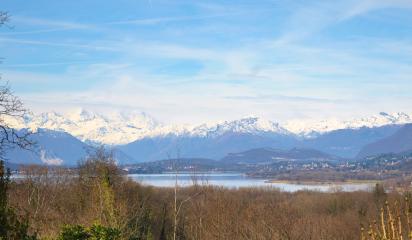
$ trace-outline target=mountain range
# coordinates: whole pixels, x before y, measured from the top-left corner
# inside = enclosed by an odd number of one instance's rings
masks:
[[[77,109],[63,114],[55,112],[47,112],[35,115],[30,113],[22,118],[9,118],[5,119],[8,124],[17,129],[31,129],[35,131],[38,129],[46,129],[68,133],[74,136],[84,142],[91,143],[98,143],[112,145],[116,145],[125,144],[135,140],[146,136],[150,136],[159,125],[154,119],[144,113],[135,111],[123,112],[115,112],[108,114],[102,114],[82,109]]]
[[[272,133],[299,136],[305,138],[317,137],[319,135],[341,129],[347,129],[372,128],[390,125],[399,125],[408,123],[412,123],[412,117],[405,113],[396,113],[390,114],[382,112],[376,115],[348,120],[329,119],[320,121],[302,120],[292,120],[282,125],[276,122],[257,117],[246,117],[238,120],[228,121],[224,121],[194,125],[168,125],[160,123],[146,113],[137,111],[124,111],[107,113],[103,114],[82,109],[78,109],[61,114],[53,111],[39,114],[29,114],[22,118],[17,119],[9,118],[5,119],[7,123],[16,128],[21,129],[27,128],[34,130],[40,128],[66,132],[85,142],[113,145],[120,145],[129,143],[143,138],[165,136],[170,135],[181,136],[183,135],[201,137],[215,135],[221,135],[228,132],[247,133],[257,134],[264,133]]]
[[[28,115],[21,119],[5,119],[8,124],[17,129],[30,129],[37,133],[35,137],[38,144],[38,150],[35,154],[21,153],[17,150],[9,153],[10,162],[19,163],[73,164],[86,154],[86,149],[93,145],[102,144],[110,146],[118,153],[119,161],[125,163],[150,161],[178,157],[185,157],[219,159],[230,153],[235,153],[249,150],[255,148],[273,148],[287,150],[298,148],[311,149],[344,158],[361,157],[368,153],[368,146],[389,137],[397,138],[396,132],[403,132],[403,127],[412,122],[411,116],[405,113],[396,113],[392,114],[382,113],[373,116],[357,119],[339,121],[335,119],[319,121],[292,121],[282,124],[257,117],[248,117],[231,121],[225,121],[195,125],[168,125],[160,123],[145,113],[135,111],[104,114],[81,109],[63,114],[54,112],[43,113],[36,115]]]

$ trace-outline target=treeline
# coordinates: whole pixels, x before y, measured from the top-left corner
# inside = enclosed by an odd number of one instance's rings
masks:
[[[22,169],[22,177],[8,183],[7,193],[8,197],[7,209],[12,209],[14,215],[22,219],[21,226],[28,239],[125,239],[129,240],[154,239],[309,239],[360,239],[362,226],[366,228],[373,219],[380,219],[380,210],[386,200],[392,202],[399,201],[404,197],[397,193],[386,193],[380,186],[371,192],[343,192],[325,193],[304,191],[293,193],[280,192],[274,189],[256,188],[233,189],[196,185],[186,188],[159,188],[144,186],[129,179],[117,168],[110,154],[101,149],[80,164],[77,170],[33,166]],[[3,239],[24,239],[22,238],[8,238],[3,235]]]

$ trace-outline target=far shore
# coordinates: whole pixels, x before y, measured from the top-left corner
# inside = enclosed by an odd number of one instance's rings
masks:
[[[363,180],[349,179],[347,180],[332,181],[330,180],[326,181],[320,180],[321,181],[311,180],[268,180],[264,182],[271,183],[281,183],[288,184],[307,185],[336,185],[355,184],[375,184],[383,182],[379,180]]]

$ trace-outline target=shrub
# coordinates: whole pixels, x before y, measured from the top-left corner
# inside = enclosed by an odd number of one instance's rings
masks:
[[[57,240],[115,240],[120,239],[120,231],[114,228],[106,227],[98,224],[94,224],[89,228],[79,225],[68,225],[63,228]]]
[[[7,193],[10,182],[10,170],[4,167],[4,162],[0,160],[0,240],[33,240],[37,239],[35,235],[31,235],[28,233],[29,227],[28,221],[26,219],[22,219],[15,213],[14,209],[9,206],[8,203]]]

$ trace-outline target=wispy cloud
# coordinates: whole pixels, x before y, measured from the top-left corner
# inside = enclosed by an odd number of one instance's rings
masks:
[[[38,26],[51,27],[63,29],[93,29],[97,26],[90,24],[79,23],[68,21],[64,21],[53,19],[49,19],[37,18],[25,16],[20,16],[16,15],[18,16],[13,16],[13,24],[28,25]]]
[[[373,11],[386,8],[412,8],[412,2],[408,0],[353,0],[345,1],[339,0],[337,1],[321,1],[309,2],[297,8],[288,20],[284,28],[285,30],[282,36],[276,41],[281,42],[290,42],[302,40],[327,28],[333,25]]]
[[[344,19],[349,19],[356,16],[361,15],[368,12],[385,8],[412,8],[412,2],[408,0],[363,0],[361,1],[355,1],[355,3],[352,7],[345,11],[341,18],[341,19],[346,20]]]
[[[124,25],[128,24],[139,25],[152,25],[164,23],[174,22],[191,21],[200,20],[204,20],[224,17],[237,15],[244,14],[243,12],[236,12],[232,13],[221,14],[211,15],[199,15],[187,16],[167,17],[147,18],[137,19],[133,19],[117,21],[109,22],[105,24],[109,25]]]
[[[66,31],[76,29],[74,28],[51,28],[49,29],[44,29],[29,31],[18,31],[12,32],[0,33],[0,36],[5,36],[10,35],[8,36],[17,35],[26,35],[39,34],[55,32]]]
[[[225,99],[240,100],[250,101],[251,100],[261,100],[265,101],[270,100],[283,100],[297,102],[311,103],[309,102],[318,103],[343,103],[347,102],[345,100],[337,99],[332,99],[313,97],[296,96],[280,95],[257,95],[253,96],[230,96],[224,97]]]
[[[18,16],[12,16],[12,25],[21,27],[22,26],[29,26],[34,27],[39,29],[24,31],[14,31],[4,32],[0,33],[0,35],[26,35],[41,34],[57,32],[68,31],[103,31],[102,27],[95,24],[87,23],[83,23],[67,21],[63,21],[55,19],[51,20],[51,19],[36,18],[27,16],[22,16],[16,15]]]
[[[33,68],[40,67],[57,66],[61,65],[65,66],[79,64],[89,64],[93,62],[87,61],[71,61],[69,62],[50,62],[36,63],[18,64],[3,64],[2,67],[9,68]]]
[[[13,38],[5,38],[0,37],[0,43],[5,42],[17,44],[36,45],[40,45],[58,47],[82,48],[92,50],[117,51],[116,49],[112,48],[109,46],[100,46],[92,44],[81,44],[62,42],[53,42],[45,41],[29,40]]]
[[[178,22],[184,22],[204,20],[210,20],[223,18],[230,17],[243,16],[247,16],[253,14],[268,12],[272,10],[278,6],[273,6],[266,8],[233,8],[235,7],[228,8],[228,6],[213,5],[209,3],[205,4],[206,3],[193,3],[202,8],[207,10],[206,13],[200,14],[189,15],[181,16],[182,15],[176,16],[154,17],[130,19],[108,22],[103,24],[112,25],[151,25],[167,23]]]

